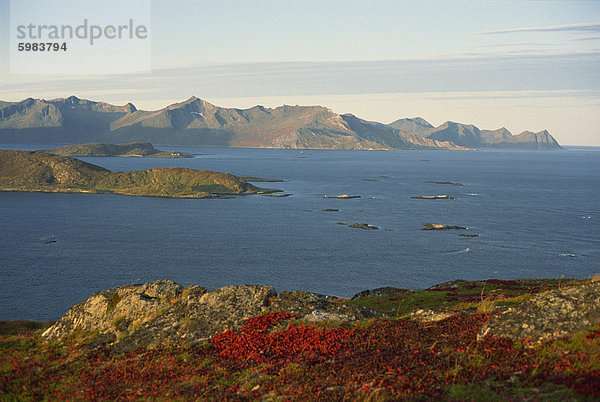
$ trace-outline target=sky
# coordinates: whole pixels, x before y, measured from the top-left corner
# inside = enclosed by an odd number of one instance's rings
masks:
[[[546,129],[563,145],[600,145],[600,1],[452,1],[389,1],[385,0],[341,1],[284,0],[226,1],[136,0],[131,7],[106,7],[107,18],[137,16],[136,11],[148,7],[149,28],[148,49],[122,50],[108,42],[88,47],[87,54],[74,62],[64,62],[56,55],[29,64],[30,72],[15,59],[10,9],[18,9],[34,22],[49,17],[34,0],[0,0],[0,101],[18,101],[28,97],[48,99],[71,96],[122,105],[130,101],[140,109],[153,110],[196,96],[219,106],[245,108],[259,104],[269,107],[291,104],[327,106],[339,114],[351,113],[365,119],[388,123],[404,117],[422,117],[435,126],[448,120],[475,125],[482,129],[508,128],[513,134]],[[65,0],[44,0],[44,4],[56,4],[57,17],[68,18],[69,2]],[[97,73],[97,66],[113,66],[117,71]],[[129,71],[127,63],[140,67],[138,71]],[[76,4],[85,6],[87,0],[78,0]],[[93,9],[92,16],[104,11]],[[121,5],[131,0],[119,0]]]

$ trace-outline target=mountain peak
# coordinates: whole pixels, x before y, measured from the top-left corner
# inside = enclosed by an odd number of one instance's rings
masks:
[[[433,128],[433,127],[429,122],[424,119],[420,117],[413,117],[415,118],[410,118],[406,120],[411,121],[422,126],[430,127]]]
[[[195,108],[206,108],[207,106],[211,107],[215,107],[208,102],[207,102],[195,96],[192,96],[186,100],[181,102],[177,102],[169,105],[165,108],[163,108],[168,110],[179,109],[187,106],[189,105],[193,106]]]
[[[125,105],[126,110],[127,108],[129,112],[129,113],[133,113],[133,112],[137,111],[137,108],[130,102]]]
[[[408,118],[399,119],[387,125],[402,132],[413,135],[424,136],[428,135],[433,128],[431,124],[422,118],[418,117]]]

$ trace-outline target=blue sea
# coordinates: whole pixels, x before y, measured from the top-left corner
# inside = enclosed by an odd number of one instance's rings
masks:
[[[124,158],[80,158],[115,171],[174,166],[229,172],[236,175],[280,179],[285,182],[254,184],[283,190],[289,197],[240,196],[229,199],[171,199],[109,195],[0,192],[0,320],[12,319],[57,320],[72,305],[89,297],[92,293],[121,285],[169,278],[185,286],[196,284],[212,289],[231,284],[273,284],[277,290],[304,290],[347,298],[360,291],[385,286],[422,288],[457,279],[471,280],[558,277],[589,277],[600,272],[600,147],[572,147],[563,151],[484,150],[472,151],[349,151],[158,147],[163,150],[178,150],[195,154],[192,159]],[[465,226],[468,230],[421,231],[425,222]],[[422,200],[411,196],[451,194],[455,200]],[[338,223],[366,223],[380,230],[362,230]],[[339,194],[361,195],[352,199],[323,198]],[[462,186],[430,183],[426,181],[448,181],[466,184]],[[41,149],[33,146],[0,146],[12,149]],[[461,237],[458,233],[473,233],[480,237]]]

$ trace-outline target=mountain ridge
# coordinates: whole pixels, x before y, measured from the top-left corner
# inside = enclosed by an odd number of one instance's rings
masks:
[[[341,115],[324,106],[297,106],[285,105],[270,109],[260,105],[245,109],[219,107],[194,96],[160,109],[149,111],[137,109],[131,102],[121,106],[69,96],[50,100],[29,98],[16,102],[0,102],[0,142],[13,143],[75,144],[145,142],[170,145],[213,146],[263,148],[377,150],[440,149],[464,150],[478,146],[505,146],[539,148],[561,148],[549,133],[523,133],[518,136],[495,134],[488,134],[489,130],[480,130],[475,126],[449,122],[436,128],[421,118],[402,119],[390,124],[371,122],[349,114]],[[496,138],[503,138],[503,142],[489,141]]]
[[[525,131],[517,135],[513,135],[509,130],[504,127],[494,130],[488,130],[480,129],[474,125],[447,121],[439,126],[435,127],[420,117],[399,119],[387,125],[396,128],[402,131],[406,134],[410,134],[433,140],[451,142],[459,146],[476,148],[481,147],[516,148],[539,149],[560,149],[562,148],[546,129],[536,133],[529,131]]]

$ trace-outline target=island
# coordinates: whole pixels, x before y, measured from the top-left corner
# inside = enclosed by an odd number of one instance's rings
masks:
[[[161,151],[155,148],[151,143],[145,142],[134,142],[125,144],[110,144],[100,143],[88,144],[68,145],[56,148],[41,150],[56,155],[67,156],[92,157],[147,157],[170,158],[192,158],[192,154],[175,151]]]
[[[215,198],[220,196],[268,193],[276,190],[262,189],[247,183],[244,179],[225,173],[174,167],[166,168],[155,168],[139,171],[113,172],[99,166],[71,158],[38,151],[24,151],[0,150],[0,191],[7,191],[86,193],[103,193],[136,196],[146,196],[180,198]]]
[[[288,197],[292,195],[292,194],[279,193],[275,192],[268,192],[260,195],[263,195],[261,196],[279,197]]]
[[[324,195],[323,199],[324,198],[329,198],[344,199],[348,199],[359,198],[362,196],[358,195],[353,195],[344,194],[340,195],[332,196]]]
[[[468,228],[464,227],[463,227],[455,225],[447,225],[432,223],[425,223],[423,228],[421,229],[424,230],[464,230]]]
[[[465,184],[456,182],[444,181],[425,181],[425,183],[436,184],[448,185],[461,186],[465,186]]]
[[[368,225],[370,224],[362,223],[353,223],[355,224],[350,224],[349,227],[354,228],[358,228],[368,230],[377,230],[378,228],[379,227]]]

